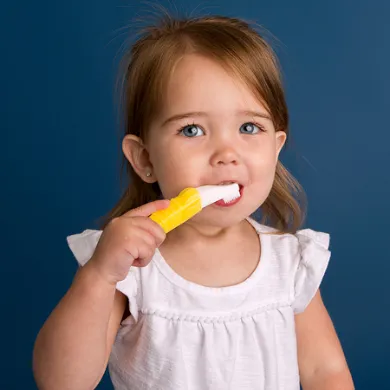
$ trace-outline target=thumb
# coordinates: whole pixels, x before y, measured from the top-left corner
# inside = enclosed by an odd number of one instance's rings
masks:
[[[143,205],[134,209],[131,210],[124,214],[124,216],[129,217],[147,217],[149,216],[156,211],[160,210],[165,209],[169,206],[170,202],[169,200],[158,200]]]

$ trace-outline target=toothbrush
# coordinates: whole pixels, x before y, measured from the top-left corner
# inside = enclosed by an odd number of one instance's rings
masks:
[[[187,188],[180,192],[178,196],[170,200],[170,205],[165,209],[157,211],[150,215],[150,218],[161,226],[166,233],[167,233],[185,222],[197,214],[204,208],[222,199],[227,203],[232,201],[235,199],[240,197],[239,185],[235,183],[227,185],[207,185],[196,188]]]

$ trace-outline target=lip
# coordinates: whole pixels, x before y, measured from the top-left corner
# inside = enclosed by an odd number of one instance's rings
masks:
[[[240,184],[238,183],[236,184],[239,184],[239,188],[240,196],[237,198],[231,201],[232,202],[225,203],[222,199],[214,203],[216,206],[225,208],[234,206],[236,204],[240,201],[243,195],[244,187]],[[220,184],[225,184],[226,182],[222,183]]]
[[[235,180],[226,180],[222,181],[216,184],[219,185],[233,184],[235,183],[239,184],[240,187],[242,187],[242,184],[239,182]]]

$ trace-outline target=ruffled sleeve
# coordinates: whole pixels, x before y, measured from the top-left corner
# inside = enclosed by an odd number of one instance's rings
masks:
[[[93,254],[102,233],[100,230],[93,230],[87,229],[81,233],[72,235],[67,237],[68,245],[80,266],[84,266],[89,261]],[[138,315],[137,288],[138,281],[137,274],[137,270],[133,267],[131,267],[126,278],[118,283],[117,282],[116,289],[124,294],[129,299],[129,311],[136,322],[138,319]],[[127,319],[123,320],[127,322]]]
[[[295,235],[298,241],[299,250],[298,251],[298,264],[295,275],[294,284],[294,296],[292,306],[295,314],[303,312],[315,295],[322,281],[329,262],[331,253],[328,249],[329,248],[330,236],[326,233],[314,231],[310,229],[299,230]]]
[[[68,245],[80,266],[84,266],[89,260],[92,256],[102,233],[102,231],[94,230],[90,230],[88,229],[83,232],[79,234],[75,234],[67,237]]]

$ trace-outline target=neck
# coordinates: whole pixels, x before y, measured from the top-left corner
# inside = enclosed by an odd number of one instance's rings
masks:
[[[180,243],[184,244],[190,242],[194,244],[211,243],[215,243],[219,241],[228,239],[229,237],[234,236],[246,229],[248,224],[246,220],[244,220],[239,223],[228,227],[222,227],[210,225],[207,225],[190,221],[180,226],[172,231],[167,235],[166,242],[169,243]]]

